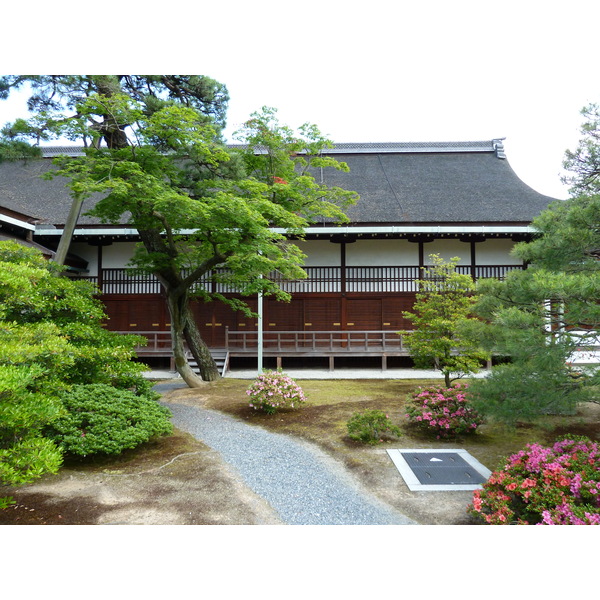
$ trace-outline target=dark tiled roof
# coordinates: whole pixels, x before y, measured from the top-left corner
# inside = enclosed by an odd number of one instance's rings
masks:
[[[529,222],[556,199],[538,193],[521,181],[505,159],[498,157],[494,150],[469,152],[374,152],[367,154],[336,153],[335,158],[348,163],[351,172],[343,173],[328,169],[323,171],[323,182],[359,192],[360,200],[346,212],[353,222],[421,223],[454,222],[484,223]]]
[[[0,232],[0,242],[9,241],[13,241],[27,247],[34,248],[42,252],[43,255],[47,258],[54,258],[55,252],[35,242],[30,241],[19,238],[18,237]]]
[[[71,206],[71,200],[70,191],[67,186],[68,180],[62,177],[57,177],[51,180],[45,180],[40,177],[55,167],[50,158],[12,161],[5,161],[0,164],[0,206],[31,216],[33,220],[50,225],[65,223]],[[86,217],[82,214],[79,220],[80,225],[93,224],[99,224],[99,220]],[[90,199],[85,201],[82,213],[89,209],[94,201]]]
[[[360,199],[348,212],[352,222],[369,224],[382,223],[528,223],[555,199],[540,194],[521,181],[505,159],[501,139],[481,142],[376,143],[364,144],[337,144],[330,152],[336,159],[349,163],[350,173],[326,169],[315,174],[318,181],[358,192]],[[40,175],[53,167],[50,158],[0,163],[0,206],[38,218],[42,223],[62,225],[66,220],[71,202],[65,178],[42,180]],[[78,154],[80,149],[64,147],[59,149],[44,148],[46,156],[54,156],[58,153]],[[81,215],[79,225],[99,224],[98,220]],[[82,212],[88,211],[95,201],[91,199],[86,201]]]

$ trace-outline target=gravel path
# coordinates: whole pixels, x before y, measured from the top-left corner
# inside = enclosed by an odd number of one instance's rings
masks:
[[[168,403],[168,407],[173,414],[173,424],[180,429],[188,432],[221,454],[224,460],[235,470],[246,485],[266,500],[280,516],[284,523],[296,525],[372,525],[415,524],[414,522],[373,497],[359,486],[334,460],[312,445],[284,435],[271,433],[255,426],[251,426],[216,411],[185,405]],[[168,391],[157,386],[158,392]]]

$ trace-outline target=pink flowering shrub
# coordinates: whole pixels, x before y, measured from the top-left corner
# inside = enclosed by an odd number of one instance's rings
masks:
[[[246,391],[251,400],[249,406],[257,410],[261,410],[269,414],[274,414],[279,408],[294,408],[305,402],[306,398],[300,386],[291,378],[280,371],[263,371]]]
[[[467,394],[468,384],[458,383],[449,388],[442,386],[434,386],[423,388],[419,388],[408,397],[406,404],[406,415],[410,423],[422,429],[436,434],[437,438],[450,437],[473,432],[483,423],[483,419],[475,409],[470,406]]]
[[[511,456],[501,471],[494,472],[480,490],[474,492],[472,504],[467,508],[468,512],[491,524],[600,524],[600,459],[598,451],[598,444],[586,438],[575,438],[558,441],[551,447],[543,447],[538,444],[527,445],[525,449]]]

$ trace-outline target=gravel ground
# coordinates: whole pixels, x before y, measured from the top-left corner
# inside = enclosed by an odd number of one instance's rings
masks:
[[[287,524],[304,525],[371,525],[416,524],[413,521],[381,502],[364,489],[333,460],[313,445],[280,434],[276,434],[248,425],[215,411],[179,404],[167,403],[168,408],[173,412],[173,422],[175,426],[189,433],[218,452],[249,488],[265,499]],[[157,391],[164,393],[183,384],[156,385]]]

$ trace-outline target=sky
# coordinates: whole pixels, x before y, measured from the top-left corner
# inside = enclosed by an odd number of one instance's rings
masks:
[[[306,122],[314,123],[335,142],[401,142],[489,140],[503,137],[508,161],[522,180],[541,193],[565,199],[569,192],[560,180],[565,150],[575,148],[580,137],[581,109],[590,102],[600,102],[600,81],[597,76],[597,25],[600,20],[600,3],[594,0],[571,0],[567,3],[532,0],[489,2],[466,0],[372,1],[306,0],[292,5],[278,0],[264,0],[190,4],[174,0],[156,11],[148,10],[147,3],[105,1],[101,13],[78,8],[77,18],[56,14],[56,6],[44,3],[6,9],[6,24],[23,17],[25,9],[37,18],[28,24],[25,45],[21,28],[2,40],[0,73],[188,73],[208,75],[226,85],[230,95],[227,137],[255,111],[266,105],[277,108],[280,121],[294,127]],[[23,100],[0,101],[0,125],[22,114]]]

